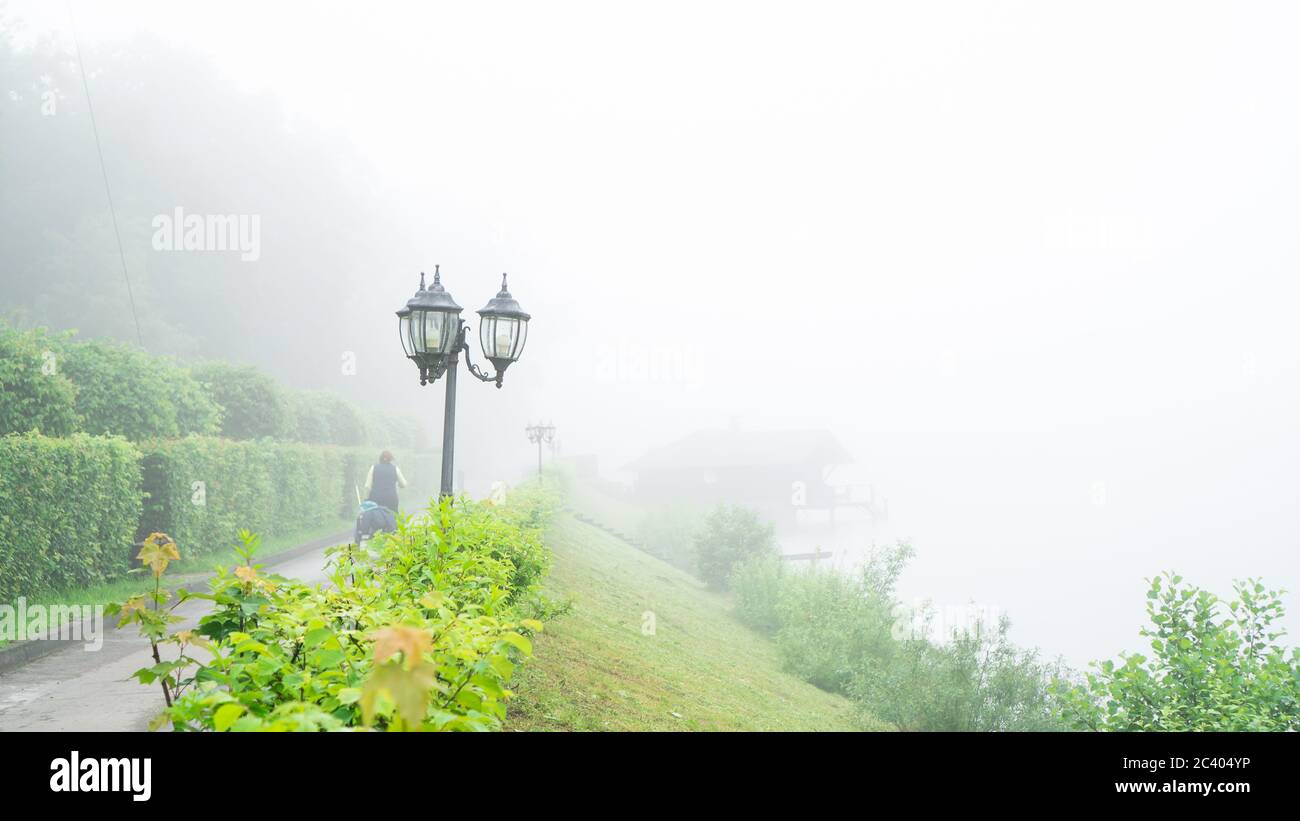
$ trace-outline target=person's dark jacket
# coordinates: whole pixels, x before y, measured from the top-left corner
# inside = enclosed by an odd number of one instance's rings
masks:
[[[398,487],[401,476],[397,468],[393,463],[380,461],[371,468],[369,500],[392,511],[397,511],[399,507],[398,492]]]

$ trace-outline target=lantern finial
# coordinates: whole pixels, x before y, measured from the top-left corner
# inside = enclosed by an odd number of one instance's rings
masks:
[[[440,286],[440,265],[435,264],[434,287]]]
[[[425,290],[425,273],[422,271],[420,275],[421,276],[420,285],[418,290],[422,291]]]

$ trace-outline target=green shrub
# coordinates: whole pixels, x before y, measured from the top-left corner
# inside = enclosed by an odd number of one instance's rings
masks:
[[[62,340],[51,339],[42,331],[18,331],[0,327],[0,435],[37,431],[49,436],[65,436],[77,429],[76,387],[61,371],[58,350]]]
[[[255,524],[268,536],[290,535],[357,514],[356,485],[361,485],[375,454],[365,450],[272,441],[246,442],[199,436],[131,444],[117,437],[96,437],[80,434],[58,439],[31,433],[0,438],[0,595],[28,595],[93,584],[122,575],[128,568],[132,542],[157,531],[179,534],[192,556],[230,547],[243,523]],[[413,485],[403,492],[409,511],[427,500],[419,481],[431,474],[422,463],[435,457],[426,457],[405,470]],[[536,546],[527,541],[512,558],[530,579],[538,573]]]
[[[275,535],[283,535],[319,527],[336,518],[331,503],[337,490],[337,483],[343,469],[342,455],[337,449],[296,443],[275,443],[269,450],[270,485],[273,489],[272,523],[264,532]]]
[[[347,447],[363,446],[369,442],[369,435],[366,420],[359,410],[342,397],[332,393],[322,392],[315,395],[317,401],[327,420],[330,433],[330,443]]]
[[[210,396],[222,410],[221,435],[230,439],[249,440],[262,438],[289,439],[293,432],[293,419],[289,402],[278,384],[271,378],[252,367],[219,362],[208,362],[194,367],[192,371],[194,378],[204,385]]]
[[[399,449],[409,451],[421,451],[429,449],[429,438],[424,426],[420,420],[406,414],[386,412],[374,412],[369,415],[368,430],[371,444],[384,449]]]
[[[555,489],[538,482],[532,482],[520,486],[511,491],[503,505],[496,506],[489,501],[468,506],[468,510],[478,527],[479,548],[496,558],[508,560],[514,568],[511,578],[511,586],[518,591],[531,590],[545,576],[550,566],[550,554],[543,542],[544,531],[554,514],[562,505],[561,496]]]
[[[787,583],[784,561],[776,556],[754,557],[735,565],[730,582],[730,588],[734,593],[734,605],[737,618],[745,625],[759,632],[771,635],[777,632],[781,625],[779,606],[781,593]]]
[[[292,437],[295,441],[317,444],[332,443],[329,414],[316,392],[306,391],[294,391],[287,394],[287,399],[293,422]]]
[[[211,434],[219,430],[220,409],[189,372],[163,357],[153,356],[123,344],[94,340],[67,343],[60,349],[62,370],[77,387],[76,406],[81,430],[98,435],[120,435],[134,441],[152,438],[171,438],[192,433]]]
[[[1066,718],[1077,729],[1131,731],[1300,731],[1300,649],[1288,650],[1276,642],[1284,633],[1276,624],[1285,614],[1280,591],[1268,590],[1256,579],[1234,584],[1236,598],[1225,604],[1210,592],[1182,583],[1182,577],[1170,573],[1150,579],[1147,610],[1151,625],[1140,632],[1149,640],[1154,657],[1133,654],[1095,664],[1083,684],[1059,687]]]
[[[773,525],[763,523],[754,511],[739,506],[721,505],[713,510],[704,520],[702,528],[695,537],[697,575],[713,589],[725,589],[733,568],[737,563],[756,556],[776,554]]]
[[[243,522],[263,529],[271,520],[272,488],[270,481],[270,461],[260,444],[204,437],[188,437],[184,439],[142,443],[143,484],[146,496],[140,530],[142,536],[154,532],[166,532],[187,546],[191,554],[203,554],[229,547]]]
[[[245,524],[268,536],[282,536],[323,525],[337,518],[353,518],[358,512],[358,493],[364,491],[365,476],[377,456],[372,450],[264,440],[253,442],[204,437],[142,442],[145,500],[140,535],[165,531],[195,554],[228,548]],[[423,505],[431,489],[426,479],[436,470],[435,456],[425,454],[402,469],[412,485],[400,491],[406,512]]]
[[[142,443],[145,501],[140,533],[167,532],[196,555],[230,547],[243,526],[252,525],[267,536],[280,536],[327,523],[341,513],[352,514],[357,510],[354,496],[346,511],[338,507],[339,482],[345,475],[344,454],[333,448],[267,440],[248,442],[202,437]]]
[[[365,494],[364,488],[367,474],[370,468],[375,462],[378,454],[368,449],[358,448],[342,448],[342,485],[340,499],[340,515],[345,516],[355,515],[358,510],[358,493],[363,499]],[[407,475],[405,469],[402,474]]]
[[[490,500],[484,502],[485,505],[495,505],[498,515],[506,520],[521,527],[541,531],[547,527],[555,514],[564,506],[564,491],[554,482],[528,481],[517,486],[509,491],[503,503],[498,505]]]
[[[900,618],[910,615],[895,601],[894,586],[913,551],[904,543],[873,553],[857,575],[788,569],[775,558],[755,558],[737,565],[732,578],[736,615],[754,629],[773,634],[786,669],[819,687],[851,696],[865,717],[886,721],[903,730],[1036,730],[1061,728],[1050,686],[1062,672],[1056,667],[1039,663],[1034,653],[1019,650],[1007,638],[1008,622],[938,638],[899,629]]]
[[[835,692],[847,693],[849,684],[860,670],[888,656],[894,642],[891,631],[894,620],[892,590],[897,574],[881,576],[888,571],[885,561],[868,564],[857,578],[833,572],[786,572],[777,602],[777,617],[780,624],[776,640],[787,668],[819,687]],[[889,555],[910,555],[910,548],[899,544]]]
[[[1035,652],[1018,649],[1008,638],[1009,623],[1004,617],[995,626],[981,623],[958,632],[939,644],[917,636],[894,643],[886,655],[858,668],[848,690],[864,713],[908,731],[1041,731],[1065,729],[1052,694],[1052,684],[1060,674],[1060,667],[1039,662]]]
[[[191,370],[178,367],[164,370],[168,380],[166,394],[176,408],[177,431],[179,436],[198,435],[218,435],[222,426],[223,409],[211,395],[207,387],[195,378]]]
[[[336,444],[343,447],[358,447],[370,442],[372,429],[364,415],[349,401],[327,391],[290,391],[285,394],[285,406],[289,409],[290,425],[289,438],[304,442],[323,444]],[[400,447],[394,442],[381,442],[381,447]]]
[[[532,652],[528,635],[542,629],[542,623],[521,617],[515,604],[529,599],[540,577],[515,563],[520,556],[543,569],[548,562],[533,529],[518,523],[546,521],[545,497],[532,495],[500,507],[468,500],[445,501],[427,515],[402,522],[397,532],[376,538],[367,551],[351,546],[334,551],[329,586],[314,586],[261,574],[252,560],[257,538],[244,531],[234,572],[222,572],[210,583],[213,611],[201,619],[197,630],[169,634],[168,595],[161,587],[113,608],[125,624],[136,623],[158,656],[161,643],[178,645],[167,661],[136,671],[140,683],[161,687],[167,707],[161,721],[177,730],[253,731],[272,730],[321,731],[366,726],[383,730],[490,730],[499,728],[511,694],[507,687],[519,662]],[[185,561],[186,548],[157,533],[143,558],[158,580],[172,561]]]
[[[80,433],[60,440],[31,433],[0,437],[0,602],[11,602],[18,596],[32,596],[63,588],[95,584],[126,571],[140,515],[140,455],[134,446],[119,438],[92,437]]]

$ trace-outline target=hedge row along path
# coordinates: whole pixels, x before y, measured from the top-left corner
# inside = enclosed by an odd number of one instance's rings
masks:
[[[0,731],[144,731],[162,706],[156,688],[143,686],[131,675],[139,669],[153,664],[148,642],[142,639],[134,628],[118,630],[105,625],[102,648],[88,653],[80,643],[70,642],[67,646],[19,667],[0,674]],[[352,533],[346,533],[313,542],[307,552],[287,551],[290,558],[273,556],[262,562],[269,572],[311,583],[325,580],[325,548],[350,541]],[[186,620],[173,629],[191,628],[211,605],[203,600],[190,600],[173,611]]]

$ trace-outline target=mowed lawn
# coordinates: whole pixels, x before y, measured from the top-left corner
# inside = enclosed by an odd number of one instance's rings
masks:
[[[545,632],[535,638],[534,655],[516,681],[505,730],[858,730],[849,701],[818,689],[783,671],[773,643],[742,626],[731,616],[725,596],[709,592],[693,577],[567,514],[561,514],[552,527],[547,540],[554,554],[554,565],[545,586],[549,597],[573,601],[573,612],[548,622]],[[649,623],[653,613],[653,635],[642,631]]]

